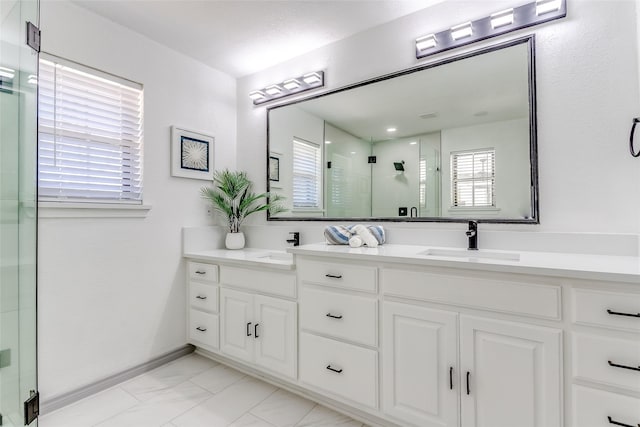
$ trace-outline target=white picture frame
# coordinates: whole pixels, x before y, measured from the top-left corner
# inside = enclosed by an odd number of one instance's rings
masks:
[[[171,126],[171,175],[177,177],[213,181],[214,169],[214,149],[215,137],[188,130],[177,126]]]

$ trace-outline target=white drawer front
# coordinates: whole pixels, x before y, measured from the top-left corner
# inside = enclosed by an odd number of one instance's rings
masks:
[[[219,319],[218,315],[203,312],[191,309],[190,312],[189,337],[191,342],[197,345],[201,345],[205,347],[209,347],[213,349],[219,349]]]
[[[439,302],[521,315],[553,319],[561,319],[561,291],[559,286],[551,285],[542,285],[526,282],[485,278],[474,278],[417,271],[396,269],[383,269],[381,273],[382,290],[384,294],[428,301]]]
[[[296,298],[296,278],[293,272],[286,273],[266,270],[255,270],[244,268],[239,268],[222,265],[220,271],[220,280],[222,284],[253,290],[264,293],[292,298]]]
[[[377,346],[377,300],[372,298],[344,294],[303,286],[300,295],[300,320],[301,328],[371,346]]]
[[[372,408],[377,407],[377,352],[359,347],[305,333],[300,333],[300,344],[299,371],[301,381],[322,390],[333,399],[342,397]]]
[[[193,282],[189,286],[190,305],[194,308],[214,312],[218,312],[218,295],[219,287],[214,285],[210,285]]]
[[[218,283],[218,266],[216,265],[197,262],[189,261],[187,265],[189,277],[192,280],[203,281],[201,282]]]
[[[352,263],[346,264],[335,262],[314,261],[302,258],[297,259],[297,267],[299,276],[302,281],[322,285],[369,292],[377,292],[377,267],[359,265]]]
[[[640,330],[640,294],[611,292],[588,289],[572,288],[574,311],[574,322],[583,324],[627,330]]]
[[[573,337],[573,361],[574,377],[590,380],[609,385],[622,387],[635,391],[640,391],[640,341],[634,341],[598,336],[589,334],[575,333]]]
[[[640,399],[630,397],[576,385],[573,385],[573,392],[574,405],[573,414],[573,427],[614,427],[614,422],[632,426],[640,425]]]

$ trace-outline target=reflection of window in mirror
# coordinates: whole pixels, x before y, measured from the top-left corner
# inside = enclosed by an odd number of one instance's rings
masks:
[[[321,190],[322,177],[321,160],[321,147],[317,144],[297,138],[293,139],[293,209],[322,209]]]
[[[427,170],[426,159],[422,156],[419,161],[419,202],[421,208],[427,208],[426,203],[426,186]]]
[[[463,151],[451,153],[451,169],[452,207],[491,207],[495,206],[495,148],[469,151]]]

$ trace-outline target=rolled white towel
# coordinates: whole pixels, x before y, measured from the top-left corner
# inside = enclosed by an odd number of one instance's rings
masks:
[[[352,231],[359,237],[361,238],[363,242],[366,246],[374,248],[378,246],[378,241],[376,238],[367,227],[361,224],[358,224],[353,227]]]
[[[353,235],[349,240],[349,246],[355,248],[360,247],[363,245],[363,241],[362,238],[356,235]]]

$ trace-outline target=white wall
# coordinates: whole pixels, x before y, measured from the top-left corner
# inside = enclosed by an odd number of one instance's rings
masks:
[[[208,182],[170,177],[170,125],[176,125],[215,136],[215,168],[235,167],[236,115],[235,79],[91,13],[67,1],[43,1],[41,5],[42,50],[142,83],[145,97],[144,124],[144,203],[153,206],[146,218],[41,218],[39,224],[39,388],[44,401],[141,363],[184,345],[186,341],[185,311],[184,264],[181,259],[181,226],[208,224],[205,205],[197,193]]]
[[[640,170],[637,160],[630,157],[627,146],[630,118],[638,114],[639,82],[635,0],[608,1],[574,0],[569,2],[569,17],[438,56],[446,56],[534,32],[536,36],[536,61],[538,136],[540,184],[540,226],[510,225],[482,225],[485,230],[520,230],[529,232],[640,233],[640,196]],[[313,70],[325,69],[327,90],[417,65],[413,43],[416,37],[503,9],[504,1],[456,1],[443,3],[319,49],[311,53],[239,80],[237,85],[238,103],[238,154],[238,167],[249,171],[252,178],[263,185],[266,129],[265,106],[254,107],[247,95],[251,90]],[[423,228],[455,228],[445,224],[418,225]],[[256,218],[254,224],[264,223]]]

